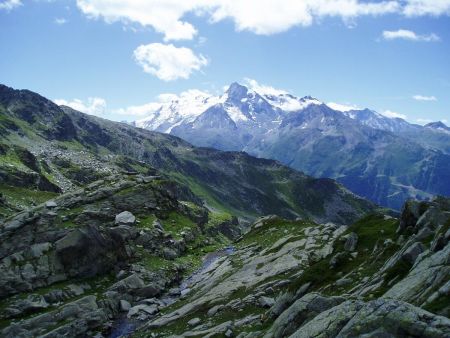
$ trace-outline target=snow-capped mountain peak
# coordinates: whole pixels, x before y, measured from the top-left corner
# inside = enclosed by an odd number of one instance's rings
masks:
[[[185,122],[191,122],[203,112],[212,106],[220,102],[220,98],[212,95],[208,93],[197,90],[188,90],[179,95],[167,94],[163,94],[159,96],[159,102],[148,104],[147,117],[136,121],[135,124],[137,127],[164,132],[170,133],[171,129],[175,126]]]

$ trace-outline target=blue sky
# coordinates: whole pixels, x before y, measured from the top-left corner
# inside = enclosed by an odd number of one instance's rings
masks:
[[[130,106],[139,106],[157,100],[160,93],[178,93],[193,88],[217,94],[227,84],[249,78],[266,85],[284,89],[298,96],[311,95],[325,102],[333,102],[405,115],[409,121],[422,123],[426,120],[450,120],[450,0],[407,0],[375,2],[352,0],[299,0],[257,1],[219,0],[150,1],[86,0],[0,0],[0,82],[16,88],[27,88],[54,100],[74,105],[82,110],[116,120],[133,120],[142,116],[119,114]]]

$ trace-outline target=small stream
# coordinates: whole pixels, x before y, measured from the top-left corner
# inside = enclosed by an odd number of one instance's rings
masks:
[[[235,252],[235,247],[230,246],[223,249],[209,253],[203,258],[202,266],[196,271],[182,281],[179,287],[182,295],[183,295],[189,292],[189,286],[205,271],[214,263],[219,259]],[[128,337],[138,328],[144,323],[135,319],[126,318],[128,317],[124,314],[114,322],[109,338],[113,338]],[[172,304],[178,300],[181,296],[174,296],[164,295],[160,298],[168,305]]]

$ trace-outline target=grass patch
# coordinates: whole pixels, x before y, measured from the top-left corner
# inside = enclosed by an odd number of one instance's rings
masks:
[[[148,215],[141,217],[138,218],[139,222],[137,224],[136,222],[136,227],[139,228],[144,229],[148,229],[153,227],[153,222],[158,218],[153,214],[149,214],[151,215]]]
[[[25,209],[35,205],[38,205],[56,197],[58,193],[37,190],[27,189],[27,188],[4,185],[0,184],[0,191],[3,195],[7,202],[9,204],[20,209]],[[13,211],[9,212],[13,214]],[[7,210],[4,211],[7,212]]]
[[[165,232],[169,232],[171,234],[176,238],[181,239],[181,232],[185,229],[191,229],[197,226],[193,221],[186,216],[182,215],[178,212],[172,211],[165,218],[161,220],[161,222],[164,228]]]
[[[280,218],[276,218],[276,219],[265,221],[261,227],[251,229],[237,244],[238,247],[244,247],[253,244],[261,245],[264,248],[269,248],[280,239],[289,235],[291,236],[304,237],[304,229],[309,226],[317,226],[313,223],[308,221],[296,221],[284,220]]]

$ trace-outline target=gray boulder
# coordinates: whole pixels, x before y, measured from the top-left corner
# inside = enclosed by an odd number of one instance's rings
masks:
[[[201,322],[200,318],[194,318],[190,320],[189,320],[187,324],[190,326],[197,326]]]
[[[124,211],[115,216],[115,225],[134,225],[136,221],[136,217],[130,212],[128,211]]]

